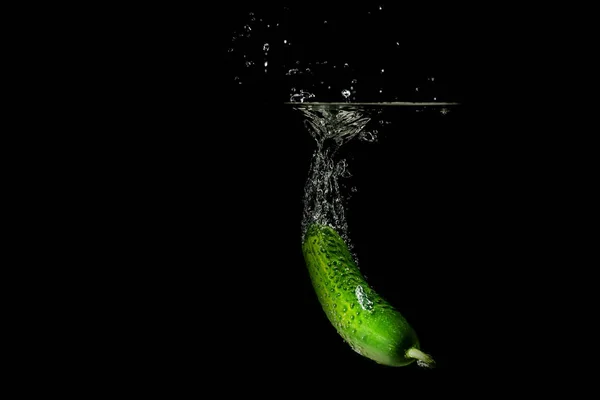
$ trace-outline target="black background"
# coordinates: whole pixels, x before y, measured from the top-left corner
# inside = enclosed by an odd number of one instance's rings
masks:
[[[307,21],[305,30],[290,32],[296,46],[323,55],[331,41],[358,66],[370,67],[370,57],[379,56],[388,48],[369,37],[369,32],[394,36],[399,29],[406,40],[406,63],[393,59],[385,61],[397,67],[396,84],[410,88],[412,80],[434,75],[440,82],[441,99],[462,102],[460,108],[443,119],[412,118],[400,134],[390,135],[355,152],[350,164],[358,189],[348,208],[349,225],[362,268],[372,286],[400,310],[418,332],[423,349],[438,361],[438,369],[426,370],[413,365],[403,368],[382,367],[354,353],[329,324],[314,295],[301,253],[300,232],[302,200],[313,144],[299,117],[285,104],[287,91],[278,75],[249,77],[239,86],[233,79],[239,67],[230,63],[231,32],[241,29],[251,11],[258,17],[282,12],[280,7],[244,5],[209,6],[195,13],[179,9],[154,37],[150,61],[161,86],[142,90],[148,104],[157,100],[160,107],[140,111],[148,127],[137,149],[145,161],[129,182],[145,194],[134,204],[136,229],[146,230],[138,250],[148,260],[135,278],[145,294],[135,312],[150,323],[151,341],[160,345],[143,357],[182,384],[214,385],[228,391],[237,386],[255,393],[294,393],[320,384],[331,390],[423,390],[456,395],[515,386],[517,371],[530,367],[515,346],[531,342],[527,329],[537,317],[532,304],[519,301],[541,266],[533,259],[548,248],[538,240],[545,204],[535,192],[547,179],[530,156],[535,137],[524,137],[506,100],[515,94],[501,90],[517,57],[508,57],[493,28],[504,25],[492,9],[474,14],[454,5],[413,7],[384,4],[391,25],[371,27],[362,18],[370,6],[288,4],[293,21]],[[324,17],[354,21],[362,30],[344,29],[345,38],[323,38],[322,32],[310,28]],[[146,334],[132,339],[136,346],[148,340]]]

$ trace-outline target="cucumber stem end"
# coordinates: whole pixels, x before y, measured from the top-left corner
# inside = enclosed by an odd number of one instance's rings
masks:
[[[410,348],[406,353],[407,358],[412,358],[417,360],[417,364],[422,367],[434,368],[436,363],[431,356],[427,354],[416,348]]]

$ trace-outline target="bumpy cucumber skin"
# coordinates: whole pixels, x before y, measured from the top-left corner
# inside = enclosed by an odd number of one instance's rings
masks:
[[[390,366],[404,366],[416,361],[406,356],[406,351],[411,348],[419,348],[419,341],[414,331],[403,316],[391,305],[373,290],[366,281],[355,263],[343,238],[332,227],[314,224],[308,227],[302,248],[305,261],[308,268],[311,280],[319,301],[329,320],[346,342],[358,353],[380,364]]]

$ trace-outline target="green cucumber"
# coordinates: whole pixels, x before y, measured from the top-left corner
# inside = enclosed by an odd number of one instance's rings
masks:
[[[319,301],[329,320],[343,339],[347,342],[354,351],[380,364],[390,366],[406,366],[417,360],[419,365],[433,367],[435,363],[432,358],[419,349],[419,341],[415,332],[400,312],[373,290],[367,282],[355,263],[346,243],[334,228],[319,224],[312,224],[307,228],[302,247],[304,258],[309,271],[311,281]]]

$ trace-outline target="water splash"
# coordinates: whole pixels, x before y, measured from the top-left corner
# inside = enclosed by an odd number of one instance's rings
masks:
[[[234,31],[226,49],[229,64],[233,66],[232,75],[239,76],[239,82],[250,85],[237,86],[238,90],[251,90],[255,83],[264,86],[273,85],[272,94],[283,94],[282,98],[271,98],[273,102],[287,101],[293,94],[288,89],[292,87],[301,87],[314,96],[312,101],[329,102],[447,101],[444,93],[448,88],[448,82],[432,73],[431,68],[417,68],[410,65],[424,62],[411,54],[411,40],[398,29],[394,29],[400,10],[399,6],[376,4],[366,7],[358,7],[347,14],[312,13],[306,14],[301,11],[302,7],[282,7],[246,13]],[[374,46],[350,45],[354,36],[350,35],[357,23],[366,28],[355,30],[363,33],[365,43],[374,40]],[[358,79],[361,84],[350,83]]]
[[[304,212],[302,224],[302,236],[303,238],[309,224],[314,223],[332,226],[346,239],[348,239],[345,213],[346,203],[352,191],[357,189],[353,187],[346,190],[346,186],[341,184],[341,180],[352,177],[347,161],[338,150],[351,140],[363,140],[372,142],[376,139],[377,131],[369,129],[371,120],[377,112],[349,106],[337,108],[313,106],[296,107],[296,109],[303,114],[305,126],[317,144],[313,154],[304,193]],[[350,241],[347,240],[349,247],[352,247]]]

